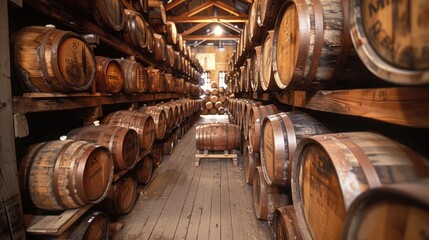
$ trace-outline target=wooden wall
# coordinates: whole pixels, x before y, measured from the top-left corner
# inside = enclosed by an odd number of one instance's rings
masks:
[[[235,49],[235,46],[224,46],[224,50],[223,51],[219,50],[219,46],[203,46],[201,45],[194,48],[192,48],[192,53],[216,53],[216,69],[214,70],[210,70],[211,78],[212,81],[218,81],[218,77],[219,71],[228,71],[227,66]]]

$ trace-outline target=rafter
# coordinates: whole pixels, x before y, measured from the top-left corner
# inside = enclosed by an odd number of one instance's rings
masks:
[[[234,25],[227,22],[221,22],[219,23],[226,27],[232,30],[238,32],[236,33],[241,33],[242,31],[242,30],[234,26]]]
[[[238,16],[242,15],[242,13],[231,6],[220,1],[216,1],[214,4],[215,6],[228,12],[233,15]]]
[[[176,7],[185,2],[187,0],[173,0],[173,1],[167,4],[166,3],[165,10],[167,11],[171,10]]]
[[[248,15],[242,15],[240,16],[200,16],[186,17],[182,16],[176,17],[172,16],[168,17],[168,21],[171,21],[176,23],[195,22],[206,22],[210,23],[215,22],[246,22],[248,19]]]
[[[208,8],[213,6],[215,3],[215,1],[211,0],[210,0],[188,11],[184,14],[181,15],[181,17],[189,17],[194,15]]]
[[[200,23],[190,28],[181,34],[183,38],[184,37],[187,36],[192,33],[210,24],[211,23],[204,22],[206,23]]]
[[[189,35],[182,38],[185,40],[221,40],[233,40],[238,39],[241,37],[238,35],[225,35],[217,36],[213,35],[209,36],[205,35]]]

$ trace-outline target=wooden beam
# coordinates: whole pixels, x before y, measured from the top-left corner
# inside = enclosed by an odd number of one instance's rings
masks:
[[[171,21],[176,23],[195,22],[206,22],[210,23],[215,22],[245,22],[249,19],[247,15],[243,15],[241,16],[201,16],[187,17],[179,16],[181,17],[177,17],[171,16],[173,17],[168,17],[168,21]]]
[[[233,40],[238,39],[241,37],[238,35],[223,35],[219,36],[211,35],[210,36],[204,35],[189,35],[182,38],[185,40]]]
[[[173,9],[181,4],[185,2],[185,0],[173,0],[173,1],[167,4],[166,5],[165,7],[166,11],[172,10]]]
[[[238,16],[242,15],[242,13],[231,6],[222,2],[218,1],[217,0],[214,4],[215,6],[228,12],[236,16]]]
[[[219,23],[226,27],[232,30],[238,32],[236,33],[241,33],[242,31],[241,29],[236,27],[232,24],[225,22],[223,22]]]
[[[9,40],[8,1],[0,1],[0,120],[0,209],[1,220],[0,229],[0,235],[5,239],[25,239],[25,228],[24,224],[18,176],[17,163],[15,146],[14,125],[13,121],[12,104],[11,78],[10,69]]]
[[[293,106],[306,108],[321,111],[369,118],[400,125],[425,128],[429,128],[429,87],[407,88],[401,88],[396,88],[355,89],[351,90],[317,91],[318,92],[300,91],[285,91],[281,93],[277,93],[276,97],[281,102]]]
[[[194,32],[210,24],[211,23],[200,23],[190,28],[181,34],[183,38],[184,37],[185,37]]]
[[[188,11],[180,16],[181,17],[189,17],[193,16],[198,13],[214,5],[215,2],[212,0],[210,0]]]

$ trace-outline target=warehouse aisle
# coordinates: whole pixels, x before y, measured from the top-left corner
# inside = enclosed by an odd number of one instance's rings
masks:
[[[241,158],[239,158],[239,167],[233,167],[231,159],[202,159],[199,167],[194,167],[195,153],[195,126],[193,126],[180,141],[174,150],[172,155],[164,157],[164,161],[155,173],[149,187],[141,190],[142,194],[139,198],[137,204],[131,213],[117,220],[124,222],[124,227],[121,232],[117,233],[114,239],[232,239],[271,239],[271,233],[267,223],[256,219],[254,215],[251,186],[247,185],[244,180],[244,170]],[[199,119],[199,123],[206,122],[227,121],[226,116],[206,116]]]

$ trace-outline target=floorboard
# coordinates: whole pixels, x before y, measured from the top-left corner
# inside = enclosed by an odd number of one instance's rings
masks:
[[[231,159],[201,159],[199,168],[194,166],[195,155],[196,151],[195,144],[195,126],[193,126],[178,143],[171,155],[164,156],[164,161],[155,171],[153,178],[149,186],[140,189],[140,197],[133,211],[127,215],[115,219],[124,223],[123,229],[114,235],[113,240],[128,239],[209,239],[220,239],[224,240],[231,239],[271,239],[272,235],[267,223],[256,219],[253,211],[252,188],[244,182],[244,170],[241,158],[239,156],[239,167],[233,167]],[[217,122],[227,122],[227,118],[223,116],[200,117],[198,123]]]

